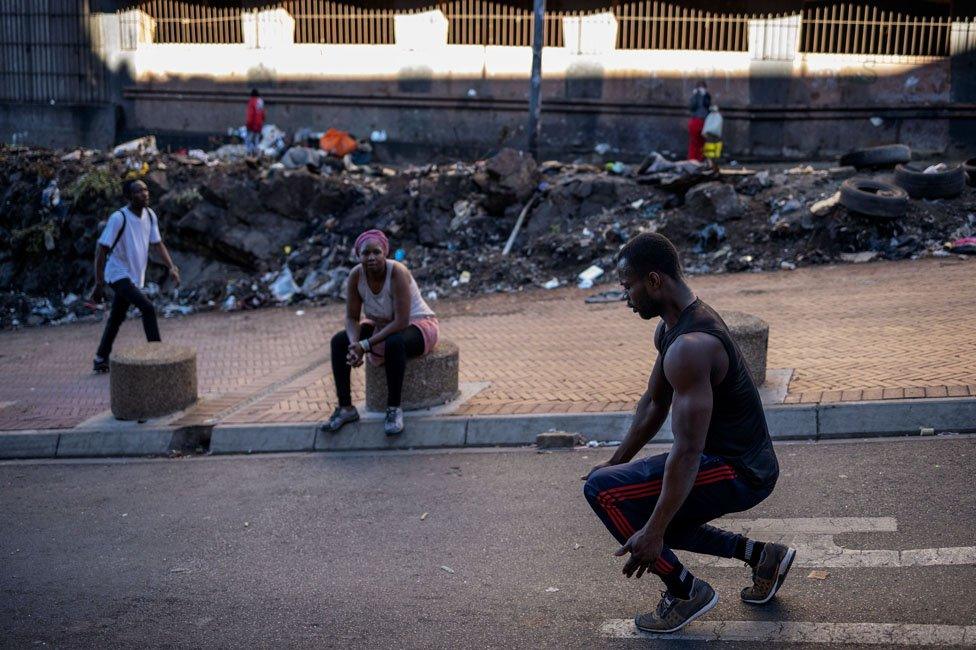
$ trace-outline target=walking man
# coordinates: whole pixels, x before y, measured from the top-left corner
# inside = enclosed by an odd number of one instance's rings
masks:
[[[636,616],[637,628],[656,633],[673,633],[717,605],[718,597],[710,585],[683,566],[674,549],[741,560],[752,567],[752,584],[741,591],[742,601],[756,605],[769,602],[781,586],[795,557],[795,550],[782,545],[757,541],[710,526],[706,523],[726,514],[750,509],[768,497],[777,482],[779,470],[757,389],[738,347],[720,316],[694,294],[684,280],[675,246],[660,234],[642,234],[629,241],[619,252],[617,270],[629,307],[645,320],[661,316],[653,341],[659,353],[629,432],[610,460],[593,468],[586,478],[584,494],[593,509],[621,545],[614,555],[630,555],[622,570],[629,577],[654,572],[666,586],[656,610]],[[664,424],[670,409],[674,441],[670,452],[629,462]]]
[[[140,180],[130,180],[123,185],[123,194],[129,203],[111,215],[98,241],[95,260],[95,287],[92,293],[92,300],[98,303],[103,302],[105,284],[112,288],[113,294],[111,310],[93,365],[94,373],[107,373],[113,344],[130,305],[136,306],[140,310],[147,341],[161,341],[155,310],[151,301],[142,290],[148,261],[150,248],[158,252],[175,283],[180,284],[180,274],[161,238],[155,213],[148,207],[149,192],[146,184]]]

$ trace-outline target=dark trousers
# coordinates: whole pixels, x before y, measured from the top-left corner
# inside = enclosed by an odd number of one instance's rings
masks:
[[[407,359],[420,356],[424,353],[425,346],[423,336],[419,328],[411,324],[403,330],[386,337],[383,357],[387,381],[389,407],[399,407],[402,400],[402,389]],[[335,335],[331,341],[331,361],[333,374],[340,406],[347,407],[352,405],[351,394],[351,367],[345,362],[350,343],[347,334],[344,330]],[[375,331],[373,324],[363,323],[360,329],[360,339],[370,337]]]
[[[161,340],[159,332],[157,318],[154,306],[148,297],[127,278],[109,284],[114,294],[109,317],[98,348],[97,356],[104,359],[108,359],[120,327],[124,321],[130,305],[134,305],[140,312],[147,341],[156,342]]]
[[[727,514],[750,509],[765,499],[772,491],[772,487],[755,488],[738,476],[736,470],[721,457],[702,455],[699,469],[693,488],[666,531],[661,561],[653,570],[659,574],[667,573],[670,565],[680,566],[672,548],[726,558],[732,558],[740,535],[709,526],[707,522]],[[646,524],[654,509],[661,491],[667,454],[662,454],[619,465],[604,468],[593,473],[584,484],[584,494],[593,509],[614,537],[622,544]]]

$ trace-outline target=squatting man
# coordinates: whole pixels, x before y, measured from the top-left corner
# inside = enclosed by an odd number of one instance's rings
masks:
[[[748,510],[767,498],[776,484],[779,469],[756,385],[738,347],[720,315],[697,297],[684,280],[675,246],[659,234],[642,234],[629,241],[620,251],[616,270],[629,307],[646,321],[661,316],[653,339],[658,355],[628,434],[609,460],[593,468],[585,478],[584,494],[593,509],[621,546],[614,554],[628,557],[622,573],[639,578],[646,572],[655,573],[666,587],[655,610],[635,616],[638,629],[656,633],[674,633],[715,606],[719,597],[707,582],[691,574],[673,551],[680,550],[742,560],[752,568],[752,585],[740,591],[743,602],[758,605],[768,603],[782,585],[797,552],[781,544],[765,543],[713,527],[707,523],[726,514]],[[670,412],[674,442],[669,453],[630,461],[658,431]]]

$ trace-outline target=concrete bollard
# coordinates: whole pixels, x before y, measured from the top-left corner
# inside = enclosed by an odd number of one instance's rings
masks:
[[[459,347],[449,340],[441,339],[431,354],[407,360],[402,397],[402,408],[406,411],[432,407],[444,404],[459,396]],[[368,411],[381,412],[386,411],[388,395],[385,370],[382,366],[375,366],[366,361],[366,407]]]
[[[768,336],[769,328],[767,323],[755,316],[740,312],[731,311],[722,313],[721,316],[728,326],[758,387],[765,382],[767,366]]]
[[[143,420],[163,416],[185,409],[197,401],[196,352],[190,348],[154,342],[122,350],[112,356],[110,362],[110,389],[111,411],[116,418],[122,420]]]

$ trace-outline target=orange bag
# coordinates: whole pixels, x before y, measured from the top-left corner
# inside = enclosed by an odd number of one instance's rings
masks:
[[[346,132],[331,128],[323,134],[320,140],[320,148],[328,153],[341,157],[353,152],[357,149],[357,142]]]

